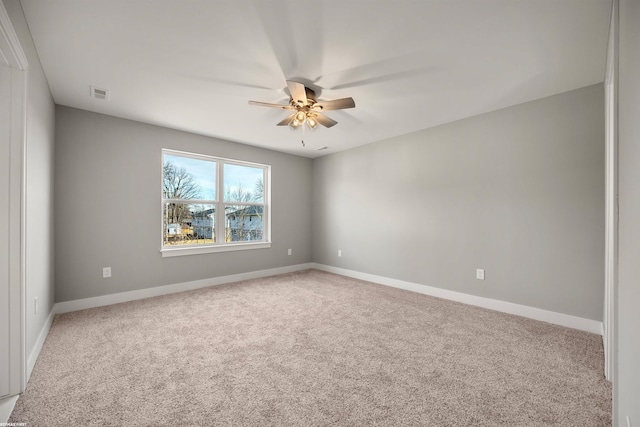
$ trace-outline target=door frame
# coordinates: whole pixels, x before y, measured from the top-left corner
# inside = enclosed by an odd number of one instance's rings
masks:
[[[26,124],[28,61],[4,5],[0,0],[0,64],[9,67],[11,72],[11,108],[10,130],[9,205],[9,218],[10,232],[8,237],[9,247],[9,318],[9,363],[10,367],[9,386],[9,395],[4,397],[12,396],[24,392],[27,381],[26,328],[25,246],[26,180]]]
[[[603,342],[605,361],[605,376],[611,383],[616,383],[616,352],[617,348],[616,325],[617,300],[618,262],[618,231],[619,209],[618,184],[618,137],[617,133],[618,117],[618,79],[617,75],[618,67],[618,1],[614,0],[612,4],[612,8],[604,86],[605,94],[605,255],[604,307],[603,314]]]

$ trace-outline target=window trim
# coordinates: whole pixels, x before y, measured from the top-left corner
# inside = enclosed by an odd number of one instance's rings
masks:
[[[160,250],[162,257],[170,257],[201,254],[271,248],[271,165],[213,156],[163,148],[161,152],[160,178]],[[165,199],[163,190],[164,178],[164,155],[171,155],[190,158],[198,160],[212,161],[216,162],[216,200],[194,200],[195,204],[208,204],[216,206],[216,229],[221,223],[224,231],[224,224],[225,210],[217,208],[226,204],[237,204],[251,206],[263,206],[263,240],[255,241],[226,242],[198,245],[164,246],[164,206],[167,201],[178,201],[182,204],[190,199]],[[264,173],[264,187],[263,202],[237,202],[224,200],[224,164],[252,167],[263,169]]]

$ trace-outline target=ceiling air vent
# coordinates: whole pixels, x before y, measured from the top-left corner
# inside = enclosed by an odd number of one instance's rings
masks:
[[[110,92],[108,90],[99,88],[92,86],[90,86],[90,96],[97,99],[104,100],[109,100],[109,96]]]

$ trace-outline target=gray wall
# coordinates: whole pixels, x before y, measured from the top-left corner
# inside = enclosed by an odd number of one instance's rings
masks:
[[[253,147],[61,106],[56,106],[56,173],[55,177],[56,273],[56,302],[65,301],[297,264],[311,261],[310,233],[312,161],[308,159]],[[174,149],[272,165],[272,248],[164,258],[160,255],[161,186],[161,148]],[[111,266],[113,278],[102,279],[102,267]],[[287,256],[287,248],[293,248],[293,256]]]
[[[26,131],[26,241],[25,245],[26,253],[26,325],[27,355],[30,354],[54,304],[53,199],[54,120],[55,106],[25,19],[19,0],[5,0],[3,1],[29,63],[28,77]],[[39,309],[37,316],[34,311],[34,300],[37,296]]]
[[[619,223],[619,260],[617,330],[618,351],[617,382],[614,386],[617,399],[617,413],[613,415],[619,426],[627,426],[626,417],[630,416],[633,426],[640,426],[640,310],[637,306],[640,302],[640,83],[640,3],[636,0],[620,0],[619,50]]]
[[[323,264],[525,305],[595,320],[602,321],[604,265],[604,90],[601,84],[566,93],[320,158],[314,161],[313,190],[313,261]],[[475,280],[476,267],[486,269],[486,281]]]

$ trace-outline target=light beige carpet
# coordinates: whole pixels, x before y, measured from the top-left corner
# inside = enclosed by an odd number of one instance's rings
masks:
[[[603,376],[603,354],[600,336],[317,271],[311,270],[65,314],[56,317],[25,392],[20,398],[9,421],[39,426],[384,426],[606,426],[611,424],[611,388]]]

